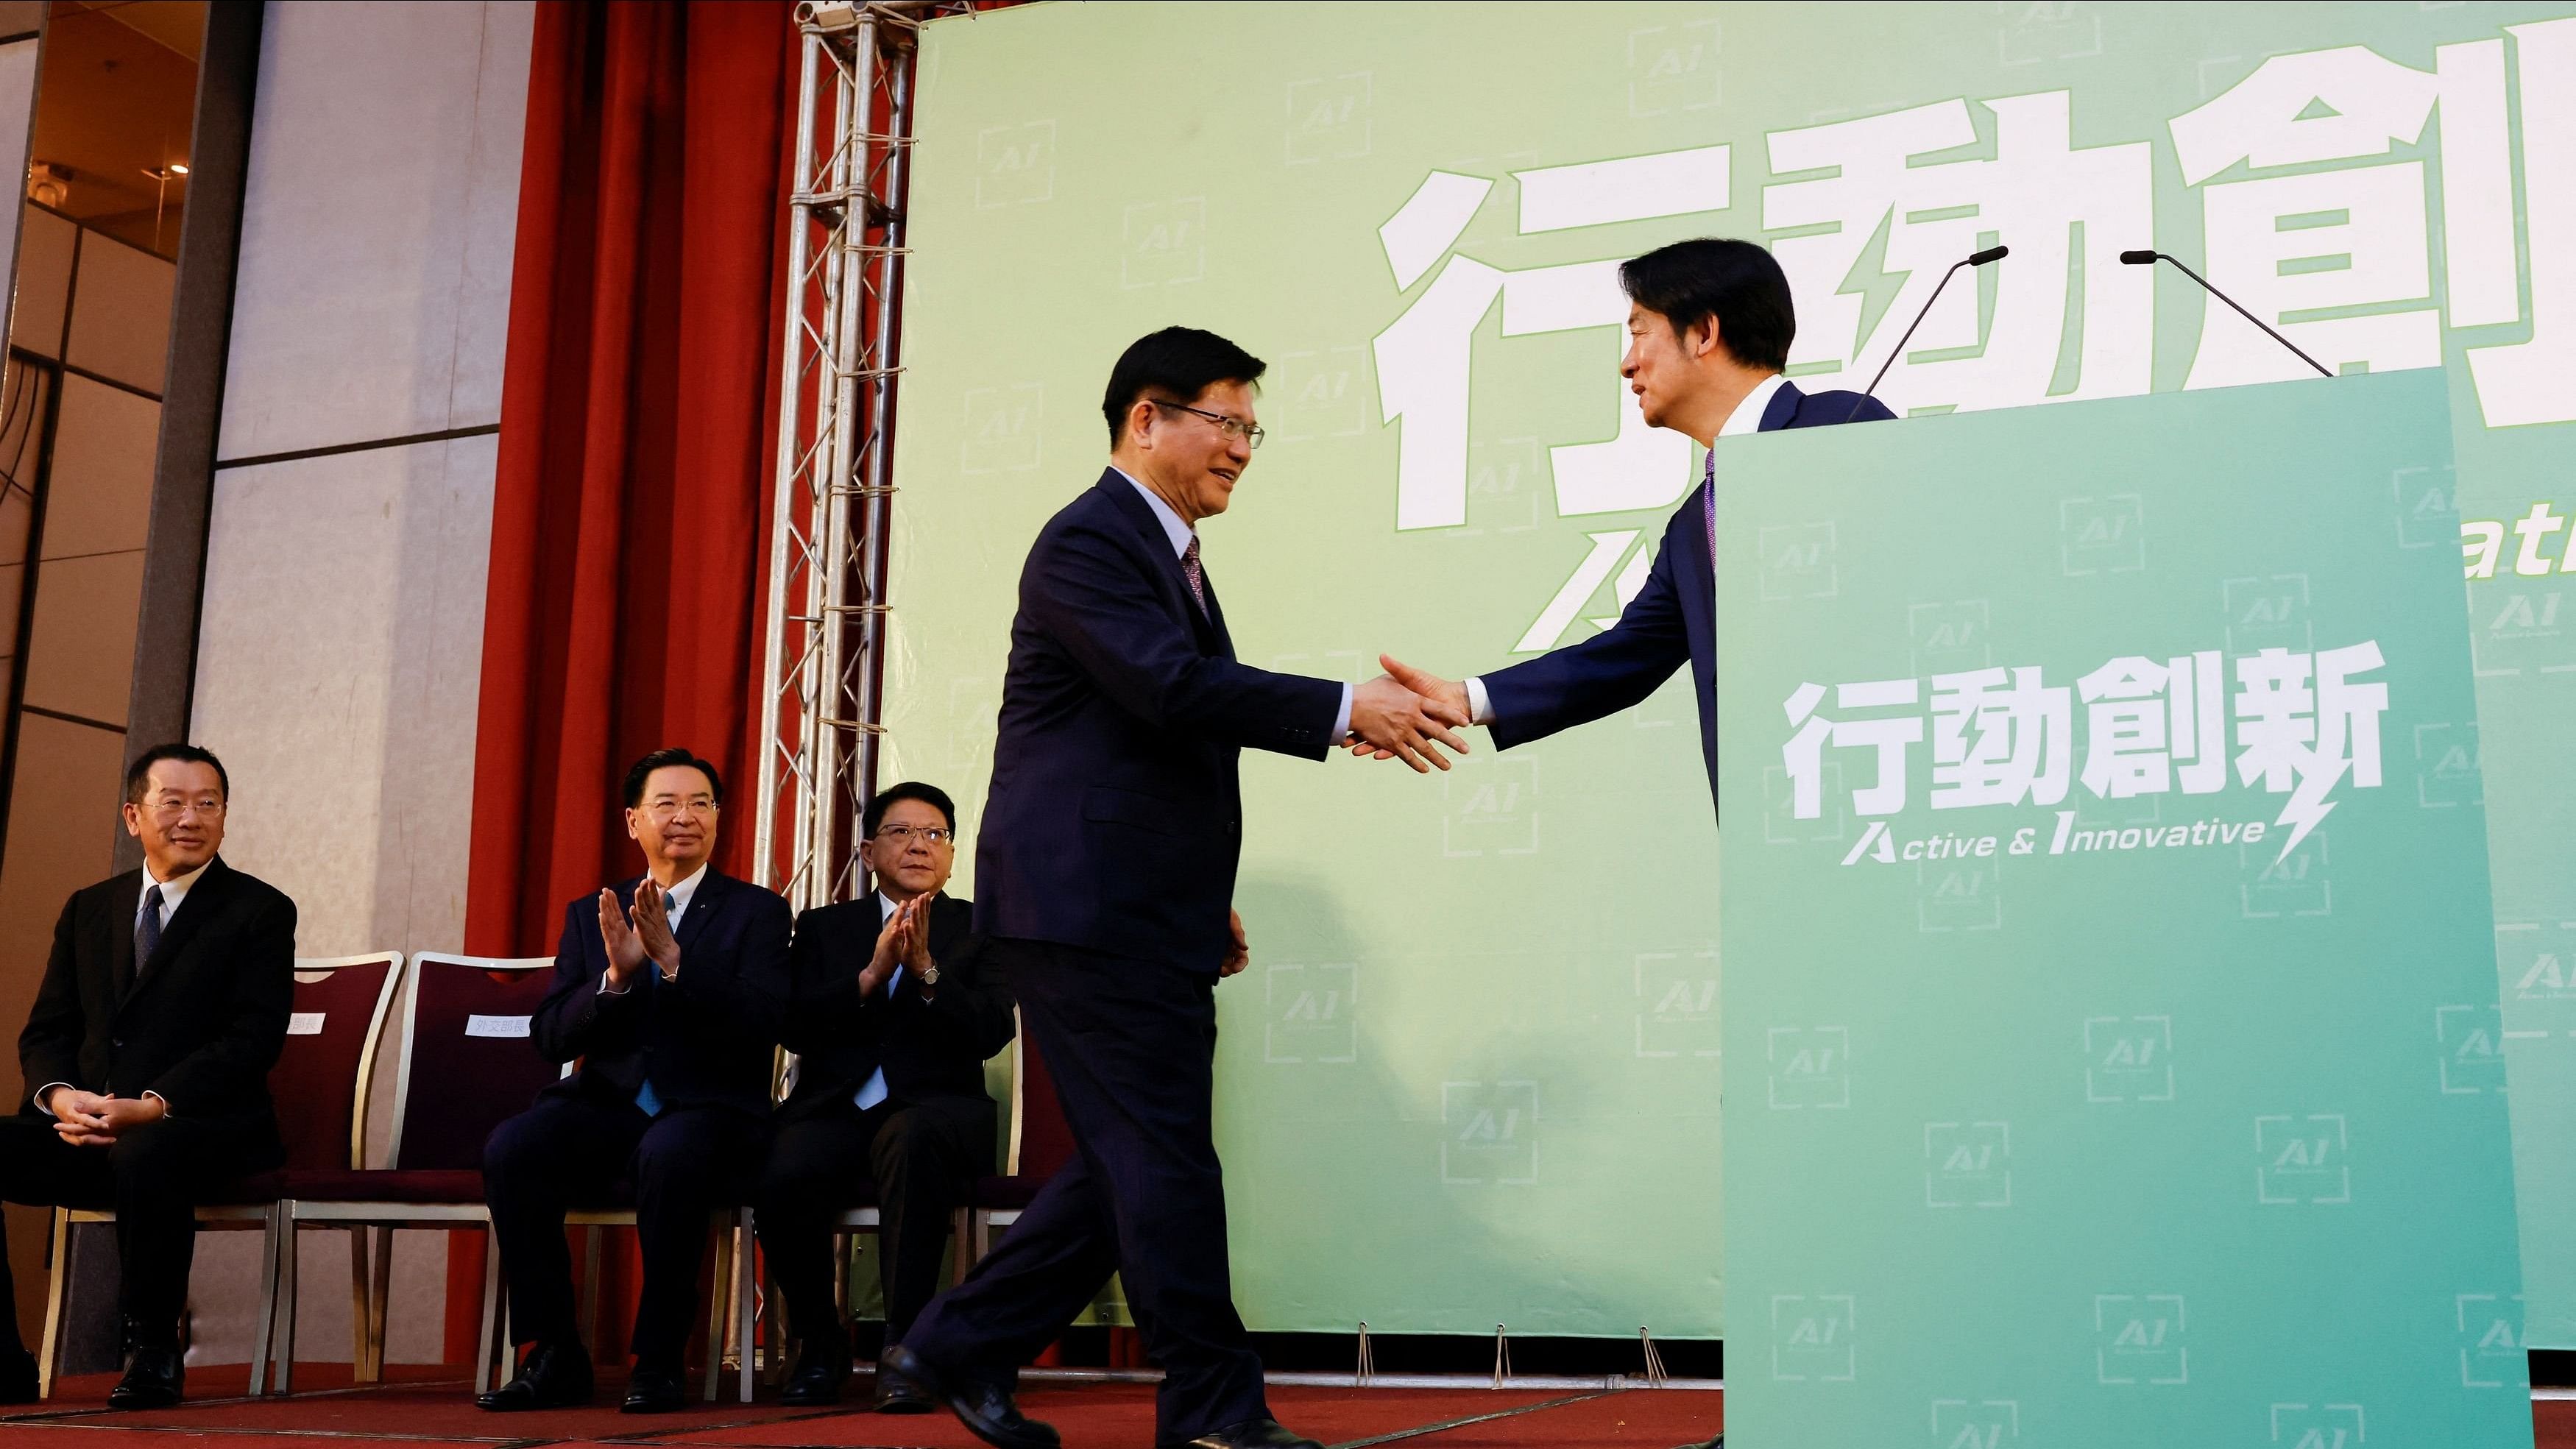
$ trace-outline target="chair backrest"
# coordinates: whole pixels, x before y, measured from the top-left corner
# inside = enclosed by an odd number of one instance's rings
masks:
[[[407,1169],[469,1169],[479,1167],[484,1141],[501,1122],[527,1108],[540,1089],[559,1078],[563,1069],[539,1056],[530,1038],[530,1017],[548,993],[553,958],[486,958],[422,951],[414,956],[407,991],[394,1103],[394,1134],[387,1158],[392,1167]]]
[[[368,1093],[386,1018],[404,962],[400,952],[380,952],[348,957],[296,960],[293,1002],[283,1050],[267,1079],[287,1151],[287,1168],[333,1171],[361,1165]]]
[[[1012,1043],[1012,1110],[1006,1171],[1007,1175],[1048,1178],[1074,1157],[1077,1149],[1043,1059],[1015,1006],[1016,1031]]]

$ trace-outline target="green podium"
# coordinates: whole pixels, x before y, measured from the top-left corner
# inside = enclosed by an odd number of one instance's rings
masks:
[[[2444,376],[2410,371],[1725,440],[1717,452],[1722,799],[1720,892],[1729,1441],[1738,1449],[2527,1446],[2531,1441],[2498,988],[2461,564],[2446,523],[2421,517],[2422,480],[2452,467]]]

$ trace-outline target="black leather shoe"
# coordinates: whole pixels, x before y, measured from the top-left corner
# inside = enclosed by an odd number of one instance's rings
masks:
[[[0,1404],[23,1404],[38,1402],[40,1388],[38,1368],[34,1355],[23,1348],[0,1351]]]
[[[1272,1419],[1260,1418],[1225,1427],[1185,1441],[1181,1449],[1324,1449],[1320,1443],[1285,1428]]]
[[[176,1347],[136,1345],[129,1350],[124,1376],[110,1394],[109,1404],[112,1409],[125,1410],[166,1408],[177,1405],[182,1399],[184,1373],[181,1355]]]
[[[852,1369],[851,1348],[845,1336],[811,1335],[802,1341],[795,1368],[789,1378],[781,1398],[782,1404],[798,1407],[813,1407],[837,1404]]]
[[[949,1377],[931,1366],[904,1345],[888,1347],[880,1357],[880,1374],[890,1370],[917,1385],[934,1401],[946,1404],[968,1430],[997,1449],[1059,1449],[1061,1438],[1052,1426],[1023,1417],[1009,1391],[996,1383]]]
[[[500,1388],[477,1396],[477,1406],[491,1412],[517,1412],[588,1405],[593,1395],[593,1379],[587,1353],[578,1342],[560,1344],[540,1342],[532,1348],[520,1365],[517,1375]]]
[[[876,1373],[874,1391],[875,1412],[891,1414],[922,1414],[934,1411],[939,1405],[922,1384],[893,1367],[881,1363]]]
[[[681,1370],[649,1367],[638,1365],[631,1376],[620,1411],[627,1414],[651,1414],[672,1412],[683,1407],[686,1401],[684,1378]]]

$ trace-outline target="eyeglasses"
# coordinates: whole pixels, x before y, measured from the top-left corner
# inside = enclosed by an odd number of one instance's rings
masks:
[[[671,801],[657,801],[645,807],[643,813],[658,823],[667,823],[678,818],[685,813],[697,816],[713,816],[719,807],[709,800]]]
[[[933,848],[953,842],[956,832],[944,827],[915,827],[899,824],[880,826],[874,838],[898,849],[907,848],[910,842],[916,839]]]
[[[1229,441],[1239,438],[1247,439],[1249,446],[1256,449],[1260,447],[1266,435],[1260,425],[1214,412],[1160,399],[1151,399],[1157,406],[1190,414],[1212,421]]]
[[[222,800],[202,800],[193,802],[175,799],[166,799],[152,803],[150,810],[155,819],[164,823],[173,822],[192,812],[200,819],[211,820],[219,818],[224,814],[226,806]]]

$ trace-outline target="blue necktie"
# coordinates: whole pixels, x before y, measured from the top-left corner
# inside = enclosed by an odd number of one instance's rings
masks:
[[[149,962],[162,936],[163,929],[162,914],[163,897],[160,885],[155,883],[147,889],[136,925],[135,938],[135,965],[138,975]]]
[[[1714,455],[1713,444],[1707,452],[1704,474],[1704,514],[1711,561],[1713,570],[1716,537],[1714,509]]]
[[[862,1086],[854,1096],[854,1104],[863,1111],[874,1107],[888,1099],[889,1089],[881,1065]],[[887,999],[890,1004],[905,968],[899,963],[890,974],[885,988]]]

